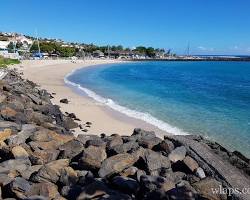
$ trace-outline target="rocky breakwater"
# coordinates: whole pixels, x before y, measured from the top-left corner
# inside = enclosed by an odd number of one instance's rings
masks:
[[[91,135],[81,134],[76,137],[72,134],[72,129],[79,126],[74,120],[61,112],[58,106],[52,105],[50,101],[53,97],[44,90],[39,89],[35,84],[27,80],[23,80],[16,72],[10,71],[0,85],[0,195],[2,199],[31,199],[35,200],[53,199],[57,200],[70,199],[120,199],[126,200],[135,199],[175,199],[179,200],[200,199],[222,200],[227,199],[249,199],[249,194],[237,193],[228,193],[229,189],[235,187],[239,190],[249,187],[249,160],[238,152],[229,152],[220,145],[195,136],[169,136],[162,139],[158,138],[154,132],[145,131],[141,129],[135,129],[131,136],[109,135]]]

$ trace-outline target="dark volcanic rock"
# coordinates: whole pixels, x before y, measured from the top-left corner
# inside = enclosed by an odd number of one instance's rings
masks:
[[[82,191],[82,187],[79,185],[74,185],[70,186],[63,186],[60,193],[61,193],[62,196],[68,199],[72,199],[73,200],[77,199],[78,195],[79,196]]]
[[[139,192],[140,198],[151,199],[167,199],[166,192],[168,192],[175,188],[175,184],[169,180],[168,180],[165,178],[158,176],[150,176],[142,175],[140,178],[140,182],[141,188]]]
[[[112,136],[108,138],[107,139],[107,148],[110,152],[111,149],[113,149],[113,147],[118,146],[123,144],[123,141],[121,136],[117,135],[113,136]]]
[[[83,151],[81,158],[80,157],[79,164],[80,168],[81,168],[85,170],[97,170],[100,168],[102,161],[106,159],[107,157],[107,155],[104,147],[88,146],[90,147],[85,148]]]
[[[29,191],[25,194],[30,197],[37,195],[44,197],[46,199],[55,199],[60,196],[59,191],[58,193],[58,188],[55,184],[48,182],[44,182],[40,183],[36,183],[31,186]]]
[[[31,188],[31,184],[27,181],[24,179],[20,177],[17,177],[11,182],[9,187],[11,192],[17,197],[21,199],[25,199],[26,198],[26,194]]]
[[[170,162],[168,158],[169,157],[166,157],[157,152],[155,152],[149,149],[148,148],[145,152],[143,159],[143,160],[145,167],[145,168],[148,172],[149,173],[153,175],[157,175],[160,172],[161,168],[169,168],[170,166]]]
[[[26,117],[23,113],[19,112],[18,112],[15,110],[7,106],[1,106],[0,110],[0,114],[2,118],[6,120],[11,121],[18,123],[26,123],[27,121]]]
[[[52,140],[52,138],[50,134],[51,130],[45,129],[43,129],[43,128],[33,133],[30,137],[30,138],[32,141],[47,142]]]
[[[83,151],[84,147],[84,146],[80,141],[73,139],[75,140],[72,140],[66,143],[59,147],[59,149],[61,152],[59,158],[65,158],[72,159],[78,155]]]
[[[90,146],[103,147],[105,148],[106,146],[106,142],[105,142],[100,138],[96,139],[93,139],[87,140],[85,146],[88,147]]]
[[[120,173],[122,176],[127,176],[125,177],[129,176],[133,176],[137,173],[138,169],[137,167],[132,166],[124,170]]]
[[[132,141],[119,145],[117,145],[112,148],[113,152],[115,152],[117,154],[122,153],[126,153],[130,151],[133,151],[139,148],[139,147],[138,143],[134,141]]]
[[[143,138],[146,138],[148,140],[150,138],[155,138],[156,136],[154,132],[152,131],[146,131],[142,129],[138,128],[136,128],[133,133],[132,136],[131,136],[127,139],[131,140],[135,140],[139,141]]]
[[[80,141],[84,146],[88,140],[96,140],[101,139],[96,135],[87,135],[83,134],[85,135],[81,134],[77,136],[76,140]]]
[[[5,129],[10,129],[14,132],[16,133],[17,132],[21,130],[21,125],[13,122],[5,121],[1,121],[0,119],[0,131],[4,130]]]
[[[33,152],[32,152],[30,156],[30,160],[33,165],[41,165],[46,164],[57,159],[59,154],[59,150],[49,150],[51,149],[44,150],[40,150],[38,149]]]
[[[7,143],[10,145],[19,145],[26,142],[26,141],[33,133],[34,132],[37,130],[37,126],[36,126],[32,124],[24,124],[26,125],[22,125],[22,131],[20,131],[17,135],[13,135],[7,139]]]
[[[69,186],[74,185],[76,184],[78,180],[78,176],[76,171],[70,167],[66,167],[62,169],[61,172],[60,176],[59,181],[62,185],[66,185]]]
[[[155,148],[156,150],[166,152],[164,153],[169,154],[173,149],[174,151],[174,144],[170,141],[166,139],[165,140],[158,144]]]
[[[62,99],[61,98],[60,103],[62,103],[68,104],[69,103],[68,99],[64,98],[66,99]]]
[[[122,176],[117,176],[112,179],[112,184],[118,189],[125,193],[131,194],[132,193],[134,194],[138,192],[139,188],[139,185],[135,179],[134,181],[134,179]]]
[[[183,146],[179,147],[178,147],[173,150],[169,155],[170,156],[168,156],[171,161],[174,162],[181,161],[185,158],[186,154],[186,148]]]
[[[121,200],[132,200],[132,198],[131,197],[120,192],[115,191],[109,188],[104,182],[97,180],[95,180],[95,181],[88,185],[89,186],[84,187],[81,193],[77,198],[77,200],[97,199],[103,199]]]
[[[189,169],[193,172],[199,168],[199,166],[197,162],[192,158],[190,156],[186,156],[183,161]]]
[[[25,149],[21,146],[17,146],[13,147],[11,151],[13,155],[16,159],[28,159],[29,157],[29,155]]]
[[[144,147],[145,148],[151,149],[162,141],[160,138],[149,136],[143,136],[145,137],[141,137],[138,141],[140,146]]]
[[[75,122],[72,118],[68,117],[64,117],[63,119],[62,126],[66,128],[68,130],[76,128],[79,126],[78,123]]]
[[[214,193],[210,191],[214,191],[212,190],[223,188],[221,184],[221,183],[216,180],[212,178],[207,178],[193,184],[193,186],[197,191],[200,195],[202,197],[206,199],[219,200],[226,200],[227,198],[228,197],[224,194],[222,194],[214,192]]]
[[[100,177],[105,177],[113,174],[116,173],[120,172],[126,168],[130,167],[131,166],[135,163],[137,159],[133,156],[127,153],[123,153],[125,154],[118,154],[114,156],[112,156],[108,158],[102,162],[101,167],[98,173]]]
[[[56,183],[59,179],[63,168],[68,166],[69,164],[69,160],[67,159],[61,159],[59,160],[53,161],[47,164],[46,164],[42,167],[41,167],[37,173],[32,174],[31,179],[32,181],[37,182],[49,182]]]
[[[53,123],[51,122],[53,122],[53,118],[51,116],[45,115],[41,113],[32,111],[31,109],[27,109],[26,111],[25,109],[25,114],[27,117],[27,121],[32,122],[38,125],[42,125],[45,122]]]
[[[28,170],[31,165],[30,161],[27,159],[9,159],[11,160],[7,160],[1,163],[0,162],[0,167],[2,167],[8,170],[16,170],[20,172],[27,170]]]

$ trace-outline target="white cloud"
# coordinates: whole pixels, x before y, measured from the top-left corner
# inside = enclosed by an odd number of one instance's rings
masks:
[[[201,46],[197,47],[197,48],[204,51],[208,49],[204,48],[206,47]]]
[[[202,46],[198,46],[200,47],[196,47],[200,50],[205,51],[214,51],[214,48],[210,47],[209,48]]]

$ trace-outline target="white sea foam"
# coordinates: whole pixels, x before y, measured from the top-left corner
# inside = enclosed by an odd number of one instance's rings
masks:
[[[85,93],[96,101],[104,105],[108,106],[114,110],[118,111],[130,117],[137,119],[142,120],[149,124],[153,125],[162,130],[175,135],[187,135],[188,133],[183,131],[180,129],[176,127],[174,127],[165,122],[154,117],[150,114],[149,113],[145,113],[127,108],[116,103],[111,99],[105,98],[95,93],[95,92],[83,87],[79,84],[77,84],[68,80],[69,76],[76,72],[76,70],[73,70],[73,71],[66,76],[65,75],[64,82],[67,84],[75,87],[79,89]]]

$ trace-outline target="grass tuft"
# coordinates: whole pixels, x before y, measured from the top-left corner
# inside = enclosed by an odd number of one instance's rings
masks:
[[[1,56],[0,57],[0,68],[5,68],[9,65],[15,64],[19,64],[21,62],[17,59],[15,59],[5,58]]]

